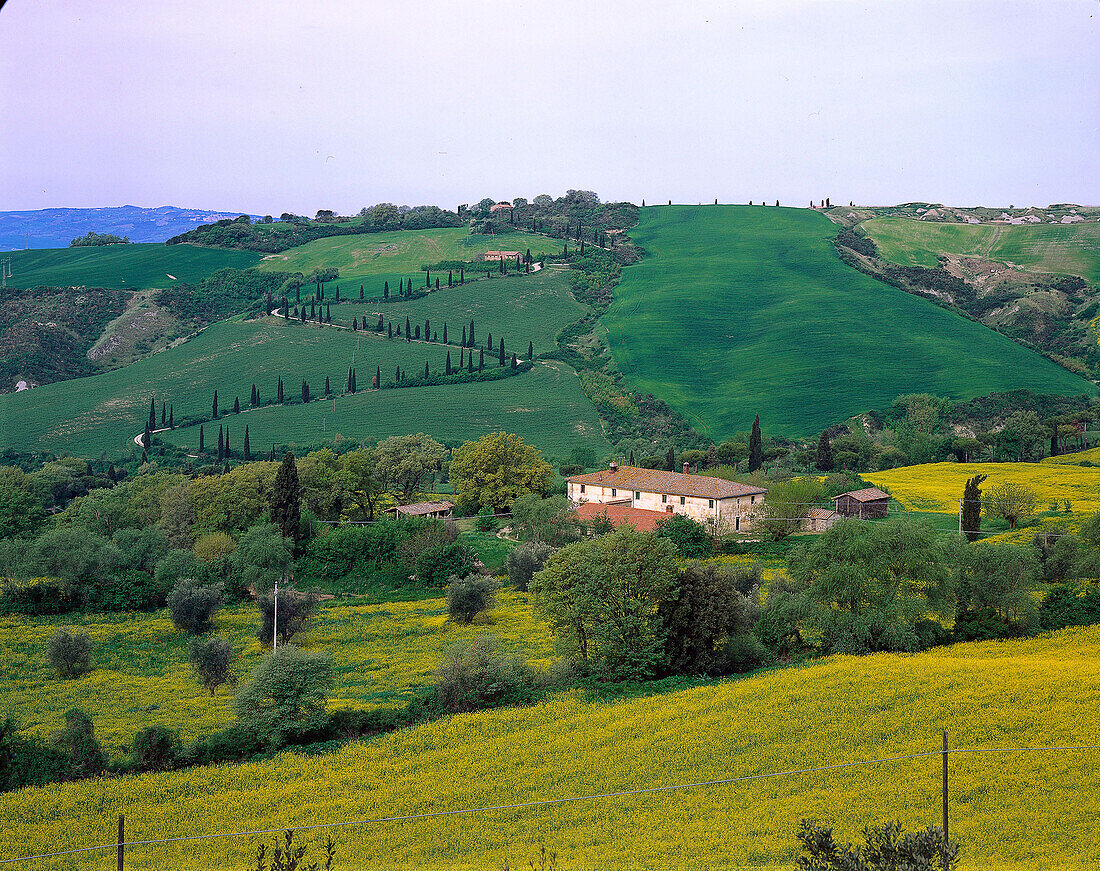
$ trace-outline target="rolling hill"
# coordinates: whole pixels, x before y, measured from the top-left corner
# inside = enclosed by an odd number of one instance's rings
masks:
[[[935,268],[940,254],[952,254],[1000,261],[1035,271],[1081,276],[1093,284],[1100,284],[1100,224],[1094,220],[1075,224],[979,225],[928,222],[904,218],[878,217],[863,223],[863,228],[875,242],[884,258],[900,264]]]
[[[888,406],[898,395],[920,391],[960,399],[1015,388],[1071,395],[1096,392],[1096,386],[987,328],[859,273],[843,264],[830,243],[837,227],[819,213],[802,209],[736,206],[646,207],[631,235],[649,256],[626,269],[604,320],[617,365],[636,387],[659,396],[687,416],[699,430],[718,440],[748,428],[757,412],[766,432],[803,437],[867,409]]]
[[[864,825],[897,820],[910,830],[939,823],[940,815],[940,728],[947,728],[954,748],[1006,748],[1093,745],[1100,721],[1100,629],[1091,626],[1030,639],[962,644],[921,653],[840,656],[689,689],[611,701],[588,700],[582,691],[559,693],[540,705],[454,716],[316,755],[285,752],[268,761],[28,788],[0,796],[0,858],[110,843],[116,813],[126,812],[127,834],[135,840],[243,830],[272,830],[640,790],[785,772],[781,777],[538,806],[335,827],[328,831],[338,843],[337,867],[500,868],[525,866],[544,842],[563,868],[791,868],[800,818],[835,826],[839,841],[857,839]],[[962,842],[962,869],[1091,869],[1100,861],[1100,835],[1094,825],[1100,781],[1095,751],[952,753],[950,799],[953,836]],[[245,868],[259,838],[246,836],[130,847],[127,868]],[[110,853],[74,854],[67,868],[102,868]],[[918,757],[814,772],[806,769],[912,754]]]

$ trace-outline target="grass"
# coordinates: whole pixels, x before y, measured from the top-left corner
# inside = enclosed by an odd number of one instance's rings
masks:
[[[366,296],[382,296],[383,281],[389,281],[392,294],[396,293],[398,280],[413,279],[415,288],[423,287],[425,276],[419,267],[449,260],[471,260],[489,250],[510,250],[525,253],[529,247],[536,260],[540,253],[559,252],[562,246],[556,241],[540,235],[520,232],[494,236],[469,236],[465,228],[444,228],[417,231],[409,230],[323,238],[278,254],[265,256],[258,268],[270,270],[309,273],[318,268],[337,267],[341,275],[336,282],[345,296],[357,296],[361,283]],[[488,263],[485,268],[499,268]],[[440,276],[445,284],[446,272]]]
[[[717,441],[748,428],[758,412],[764,432],[803,437],[867,409],[888,406],[900,393],[927,392],[958,399],[1024,387],[1043,393],[1096,394],[1096,386],[984,327],[844,266],[829,243],[837,228],[821,214],[802,209],[736,206],[676,206],[644,208],[632,236],[650,255],[626,269],[605,320],[617,365],[636,387],[659,396],[687,416],[696,427]]]
[[[382,367],[384,385],[392,381],[398,365],[412,373],[422,372],[426,360],[434,373],[444,369],[447,347],[385,339],[343,330],[296,324],[230,321],[214,324],[192,340],[119,370],[0,396],[0,447],[24,450],[39,448],[82,456],[129,455],[147,416],[150,397],[174,404],[177,421],[188,415],[210,415],[214,389],[218,390],[221,411],[230,410],[237,396],[245,407],[254,381],[264,402],[274,398],[277,377],[283,376],[286,397],[299,397],[302,378],[308,379],[313,397],[322,396],[326,375],[334,392],[342,390],[354,356],[359,387],[369,386],[377,367]],[[224,418],[234,435],[232,447],[241,450],[245,424],[249,424],[251,445],[306,444],[344,438],[365,439],[425,430],[442,440],[459,441],[501,428],[523,435],[529,442],[564,456],[577,443],[608,450],[596,412],[582,392],[575,374],[564,365],[539,365],[534,372],[496,382],[361,393],[338,401],[335,415],[330,401],[266,408]],[[197,448],[198,429],[194,426],[163,434],[166,440]],[[452,362],[458,366],[459,349],[451,347]],[[208,423],[207,436],[216,442],[216,435]]]
[[[983,493],[1005,480],[1025,485],[1036,493],[1038,511],[1043,511],[1051,501],[1070,499],[1075,515],[1100,511],[1100,468],[1042,463],[959,463],[941,462],[860,474],[875,486],[887,488],[897,501],[909,510],[956,513],[967,480],[977,474],[984,474],[989,477],[982,485]]]
[[[15,251],[10,254],[12,275],[8,280],[8,286],[20,288],[41,286],[81,286],[126,289],[167,288],[179,283],[197,284],[205,277],[219,269],[230,267],[242,269],[256,265],[262,256],[253,252],[210,248],[186,244],[168,246],[163,244],[145,243],[106,246]]]
[[[332,307],[333,323],[350,324],[352,318],[366,318],[372,328],[380,312],[388,321],[403,325],[406,316],[416,325],[430,320],[433,331],[441,336],[444,322],[448,325],[448,339],[458,342],[464,327],[474,320],[476,341],[484,345],[489,331],[493,335],[494,347],[498,347],[500,338],[504,338],[507,351],[525,355],[530,342],[537,353],[554,350],[556,336],[561,329],[584,316],[588,309],[572,297],[567,275],[556,271],[543,270],[528,275],[482,280],[439,290],[421,298],[408,301],[393,299],[389,302],[362,305],[353,302]]]
[[[562,692],[540,705],[457,716],[361,742],[318,757],[288,753],[266,762],[55,785],[0,795],[0,858],[109,842],[116,813],[127,813],[127,834],[136,840],[245,829],[274,829],[635,790],[923,753],[920,758],[713,786],[465,815],[333,828],[340,867],[499,868],[524,866],[544,842],[563,868],[788,868],[794,865],[797,823],[808,816],[835,827],[839,840],[857,839],[864,825],[898,819],[909,830],[938,823],[940,811],[940,728],[947,728],[953,747],[1032,747],[1092,744],[1100,723],[1100,629],[1094,626],[1027,640],[965,644],[912,655],[841,656],[661,695],[590,702],[582,692]],[[1100,859],[1100,835],[1095,826],[1100,776],[1094,752],[953,754],[950,787],[952,834],[963,843],[963,869],[1095,868]],[[257,838],[242,837],[137,847],[127,850],[127,868],[244,868]],[[110,856],[77,853],[56,867],[99,868]]]
[[[249,424],[251,445],[285,444],[298,446],[343,440],[370,441],[401,434],[424,432],[443,442],[457,443],[500,430],[515,433],[553,458],[567,457],[574,446],[593,447],[600,456],[610,451],[594,408],[583,393],[575,373],[562,363],[540,363],[529,373],[492,382],[364,392],[338,399],[334,413],[332,401],[267,407],[228,422],[235,427],[234,448],[239,450],[245,422]],[[194,449],[197,445],[197,427],[162,434],[165,441]]]
[[[127,745],[135,732],[156,722],[178,730],[189,741],[227,726],[232,720],[231,692],[223,687],[212,697],[195,679],[187,657],[188,638],[174,629],[165,611],[152,614],[75,614],[54,618],[0,617],[0,710],[13,712],[25,732],[45,738],[64,725],[64,714],[70,707],[80,707],[92,716],[100,743],[112,753]],[[332,652],[337,676],[330,707],[363,709],[401,705],[419,688],[428,685],[437,662],[455,642],[486,632],[497,634],[533,661],[545,665],[552,657],[548,628],[533,618],[526,594],[501,591],[496,609],[468,627],[448,622],[443,598],[365,606],[349,600],[323,602],[306,636],[294,638],[294,644]],[[58,626],[79,626],[93,638],[95,671],[77,680],[57,680],[45,659],[47,639]],[[255,638],[259,617],[255,605],[247,604],[224,609],[216,615],[214,632],[228,639],[238,657],[238,674],[244,679],[266,652]]]
[[[1068,225],[976,225],[933,223],[903,218],[881,217],[864,222],[863,227],[878,246],[883,258],[900,264],[933,268],[938,266],[938,255],[951,254],[989,259],[1009,263],[1029,270],[1081,276],[1095,285],[1100,282],[1100,223],[1093,221]]]

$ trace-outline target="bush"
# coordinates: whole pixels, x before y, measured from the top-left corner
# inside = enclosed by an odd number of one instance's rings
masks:
[[[448,582],[446,598],[448,613],[452,621],[468,624],[479,614],[490,609],[494,601],[494,594],[498,587],[493,578],[474,573],[463,577],[454,576]]]
[[[92,671],[91,653],[92,645],[90,637],[84,631],[61,628],[54,632],[47,646],[47,657],[51,665],[62,679],[76,679]]]
[[[331,656],[327,653],[303,651],[291,645],[279,647],[253,669],[250,682],[239,691],[234,701],[234,708],[241,726],[254,732],[259,740],[272,749],[284,746],[291,735],[323,727],[327,720],[326,703],[333,684],[333,666]]]
[[[769,648],[752,632],[741,632],[728,637],[723,649],[729,672],[734,673],[742,673],[762,667],[771,663],[774,658]]]
[[[74,778],[88,777],[101,773],[106,767],[105,757],[94,735],[94,728],[90,719],[82,710],[75,708],[66,712],[65,716],[66,726],[51,737],[51,744],[64,755],[68,770],[68,776]]]
[[[681,555],[686,558],[699,558],[711,555],[714,549],[713,540],[702,524],[687,516],[678,514],[672,514],[658,525],[656,533],[659,537],[667,538],[675,544]]]
[[[181,579],[168,597],[168,608],[174,627],[190,635],[202,635],[211,628],[213,616],[222,604],[223,586],[219,584],[203,587],[192,579]]]
[[[1040,625],[1043,631],[1057,630],[1070,626],[1094,625],[1100,623],[1100,586],[1090,585],[1080,592],[1070,584],[1054,588],[1045,598],[1040,609]]]
[[[456,542],[432,545],[422,551],[416,559],[415,565],[417,578],[423,585],[442,587],[451,576],[468,574],[474,567],[474,556],[470,548]]]
[[[189,648],[189,658],[196,673],[204,687],[214,696],[217,687],[224,684],[236,685],[236,676],[234,672],[234,657],[228,641],[223,638],[215,637],[207,639],[193,639]]]
[[[0,792],[30,786],[37,786],[63,779],[67,775],[69,768],[68,757],[57,747],[38,739],[19,735],[16,723],[9,717],[0,722]]]
[[[489,635],[482,635],[467,643],[456,645],[435,671],[435,692],[437,700],[445,710],[454,713],[471,711],[511,704],[520,704],[532,701],[537,694],[532,669],[519,655],[506,655],[500,639]]]
[[[810,871],[904,871],[922,869],[929,871],[950,871],[958,867],[958,845],[950,842],[945,851],[943,830],[935,827],[913,833],[902,834],[900,823],[890,823],[880,826],[870,826],[864,829],[865,844],[852,848],[851,844],[837,845],[830,828],[818,826],[813,820],[801,820],[798,837],[803,855],[798,858],[798,867]]]
[[[72,612],[80,607],[80,602],[71,589],[60,580],[53,578],[37,578],[20,583],[6,581],[0,594],[0,613],[20,613],[33,616],[59,615]]]
[[[138,732],[134,737],[130,753],[131,763],[138,771],[165,771],[179,767],[184,758],[184,752],[182,742],[177,731],[162,725],[154,725]]]
[[[524,592],[528,590],[533,575],[543,568],[547,560],[554,550],[551,546],[540,541],[535,540],[521,543],[508,554],[506,561],[506,569],[511,587],[517,591]]]
[[[317,594],[312,592],[301,593],[292,589],[285,589],[279,592],[277,612],[279,644],[286,645],[292,637],[306,628],[313,615],[318,599]],[[256,600],[261,614],[261,626],[257,633],[258,639],[265,645],[272,644],[275,631],[276,610],[274,593],[270,592]]]
[[[478,513],[476,523],[477,529],[482,532],[494,532],[498,527],[498,523],[491,506],[484,506]]]

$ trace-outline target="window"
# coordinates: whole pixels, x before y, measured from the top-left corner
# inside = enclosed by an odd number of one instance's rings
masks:
[[[740,523],[741,519],[739,515],[735,519],[735,531],[739,531],[740,527]]]
[[[686,504],[686,499],[683,495],[680,498],[680,503],[682,506]]]
[[[582,484],[580,486],[580,491],[582,494],[585,493],[585,486],[586,485]]]
[[[755,501],[756,497],[754,494],[750,499],[750,504],[755,504]]]
[[[634,494],[635,499],[640,499],[641,497],[641,493],[637,491]]]
[[[662,503],[667,503],[668,499],[667,494],[662,494]]]
[[[612,488],[611,493],[612,498],[615,498],[617,495],[617,490],[614,488]]]
[[[714,501],[715,500],[712,499],[708,500],[708,508],[713,509],[714,507]]]

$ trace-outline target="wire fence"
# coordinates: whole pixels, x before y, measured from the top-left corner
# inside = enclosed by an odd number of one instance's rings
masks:
[[[119,839],[115,842],[1,859],[0,866],[95,852],[117,851],[119,871],[123,868],[124,848],[279,834],[291,828],[294,832],[403,822],[556,806],[589,801],[596,802],[629,797],[732,785],[782,778],[794,777],[938,756],[943,757],[943,821],[947,822],[948,792],[947,783],[948,759],[953,755],[989,753],[1020,753],[1100,751],[1100,745],[1073,745],[1018,747],[972,747],[948,748],[945,731],[943,749],[770,772],[741,775],[709,780],[512,803],[348,820],[333,820],[303,824],[288,824],[272,828],[224,831],[127,841],[123,838],[122,816],[119,820]]]

